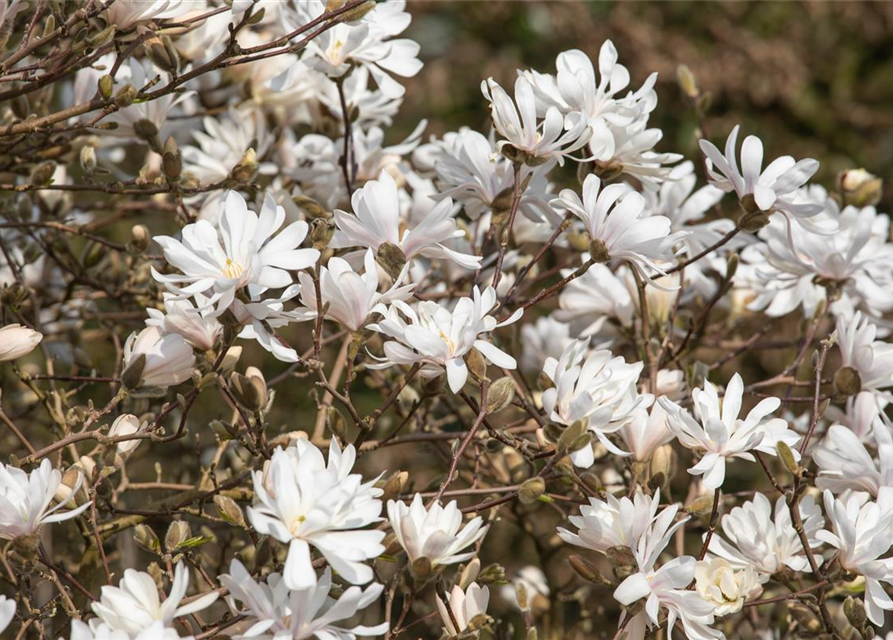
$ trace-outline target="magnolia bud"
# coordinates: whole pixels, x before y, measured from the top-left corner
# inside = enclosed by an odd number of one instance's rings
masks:
[[[861,377],[858,371],[852,367],[844,366],[837,371],[834,378],[834,385],[839,393],[849,396],[857,395],[861,390]]]
[[[623,173],[624,169],[623,163],[617,160],[611,160],[609,161],[595,161],[593,165],[593,172],[603,180],[607,182],[615,180]]]
[[[267,398],[267,391],[265,382],[262,375],[244,376],[235,372],[230,375],[230,385],[232,393],[237,402],[250,412],[257,412],[261,410],[265,407]]]
[[[461,572],[459,579],[459,586],[465,591],[469,585],[476,580],[480,573],[481,565],[479,558],[475,557],[465,566]]]
[[[620,578],[625,578],[634,573],[637,565],[635,557],[631,549],[625,546],[616,546],[608,548],[606,554],[611,563],[615,573]]]
[[[145,225],[134,225],[131,229],[130,247],[134,253],[143,253],[149,248],[150,240],[150,233],[148,229]]]
[[[764,227],[769,224],[769,217],[768,213],[762,211],[757,208],[754,212],[747,211],[738,219],[738,228],[742,231],[750,233],[755,233]],[[742,206],[748,206],[747,199],[753,197],[748,195],[742,201]],[[756,207],[755,203],[753,206]]]
[[[242,510],[239,506],[233,499],[222,495],[218,494],[213,497],[214,504],[217,508],[221,518],[234,525],[242,527],[247,527]]]
[[[600,239],[594,239],[590,244],[589,248],[590,258],[597,263],[607,263],[610,259],[610,254],[606,243]]]
[[[144,118],[137,121],[133,126],[134,133],[140,138],[148,143],[151,149],[159,153],[162,153],[161,145],[158,137],[159,131],[155,123]]]
[[[419,557],[412,561],[410,568],[411,574],[415,581],[419,582],[423,582],[432,574],[432,562],[426,557]]]
[[[304,214],[313,219],[318,218],[330,218],[331,214],[324,209],[317,201],[304,195],[297,195],[292,197],[292,201]]]
[[[344,22],[354,22],[362,18],[377,5],[374,0],[368,0],[341,15]]]
[[[175,550],[185,541],[191,537],[191,529],[188,523],[181,520],[171,522],[165,537],[165,550],[169,553]]]
[[[141,353],[136,356],[128,367],[122,372],[121,381],[125,388],[133,390],[141,387],[142,374],[146,364],[146,354]]]
[[[114,83],[113,78],[107,74],[100,77],[98,81],[98,90],[102,98],[107,101],[112,97],[113,91],[113,85]]]
[[[88,38],[88,41],[91,47],[95,48],[99,48],[109,43],[114,39],[116,32],[116,26],[113,24],[108,26],[99,32]]]
[[[592,562],[578,555],[573,554],[567,558],[571,566],[578,575],[586,581],[598,584],[610,584],[610,581],[606,579]]]
[[[883,180],[863,169],[849,169],[841,172],[838,177],[839,186],[845,203],[859,207],[874,206],[880,201],[883,190]]]
[[[138,546],[151,553],[159,553],[161,550],[160,542],[156,534],[151,528],[144,524],[140,524],[135,527],[134,534],[134,539]]]
[[[387,501],[399,499],[404,484],[401,473],[396,473],[389,478],[385,483],[382,489],[382,493],[381,500],[386,503]]]
[[[309,234],[313,247],[319,251],[322,251],[327,248],[333,236],[335,229],[335,223],[330,219],[320,218],[313,218],[310,223],[310,230]]]
[[[781,460],[787,470],[794,476],[799,476],[801,472],[800,468],[789,445],[783,441],[779,441],[776,445],[776,451],[778,456]]]
[[[588,427],[585,421],[580,420],[576,422],[562,432],[557,442],[557,447],[559,451],[565,453],[578,450],[581,446],[576,449],[572,448],[573,445],[577,444],[581,437],[588,436]]]
[[[47,161],[39,164],[34,167],[31,173],[31,184],[37,186],[44,186],[49,184],[52,178],[56,168],[55,162]]]
[[[686,65],[682,64],[677,67],[677,81],[684,94],[692,99],[696,99],[699,95],[699,92],[694,75]]]
[[[180,152],[175,139],[171,135],[165,141],[162,152],[162,169],[165,176],[171,183],[177,182],[180,178],[182,171],[182,161]]]
[[[83,170],[87,173],[94,171],[97,165],[97,161],[95,149],[92,145],[86,145],[80,149],[80,164]]]
[[[522,504],[530,504],[539,499],[543,494],[545,490],[545,481],[540,477],[534,477],[524,482],[519,491],[518,498]]]
[[[253,148],[249,148],[230,173],[230,178],[241,184],[247,183],[252,181],[256,175],[258,170],[257,154]]]
[[[685,511],[693,515],[700,516],[705,516],[712,513],[714,505],[714,493],[706,493],[692,501],[685,509]]]
[[[511,377],[505,376],[491,384],[488,390],[487,399],[487,413],[495,413],[504,409],[510,405],[514,399],[515,391],[514,381]]]
[[[864,605],[861,599],[858,599],[848,596],[843,603],[843,608],[847,621],[858,630],[862,630],[865,626],[867,621],[867,617]]]
[[[179,66],[179,57],[169,38],[165,37],[152,36],[144,42],[144,50],[148,58],[158,67],[169,73],[176,74]]]
[[[494,563],[484,568],[480,573],[477,582],[482,585],[489,584],[502,584],[506,582],[505,573],[505,569],[501,565]]]
[[[376,258],[378,263],[391,278],[395,280],[399,277],[407,261],[407,259],[401,248],[389,242],[384,242],[378,247]]]

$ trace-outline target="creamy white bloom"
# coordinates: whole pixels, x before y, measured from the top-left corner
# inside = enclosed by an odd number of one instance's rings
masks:
[[[734,508],[721,518],[721,527],[724,538],[717,534],[711,538],[708,557],[716,556],[727,561],[738,571],[752,566],[760,575],[760,582],[766,582],[773,575],[786,567],[794,571],[809,572],[810,566],[801,542],[793,526],[789,508],[783,495],[775,503],[774,513],[767,497],[757,491],[752,500]],[[822,544],[815,535],[824,525],[824,519],[820,508],[812,497],[808,495],[799,502],[799,509],[810,548],[814,551]],[[821,556],[816,553],[816,559],[821,563]]]
[[[840,407],[830,405],[824,417],[832,423],[839,423],[844,425],[857,435],[862,442],[874,442],[875,429],[885,426],[881,413],[888,403],[886,399],[870,391],[862,391],[853,396],[848,397],[844,406]]]
[[[164,626],[164,622],[158,621],[154,622],[140,631],[132,634],[120,629],[115,629],[104,623],[101,623],[97,620],[91,620],[89,625],[75,619],[72,622],[70,640],[194,640],[194,635],[180,636],[176,629]]]
[[[616,433],[622,440],[635,461],[648,461],[659,447],[672,441],[675,436],[667,424],[667,413],[660,404],[653,404],[649,410],[640,406],[633,412],[632,419],[621,427]]]
[[[877,326],[857,311],[848,317],[842,315],[837,318],[835,334],[841,357],[842,366],[851,368],[858,373],[861,390],[877,391],[893,386],[893,344],[876,340]]]
[[[62,481],[62,474],[45,458],[37,468],[28,473],[20,469],[0,463],[0,538],[9,540],[37,532],[42,525],[66,520],[76,517],[89,508],[90,502],[65,512],[60,510],[67,504],[62,502],[49,507]],[[77,481],[70,493],[75,494],[79,490],[84,477],[79,474]]]
[[[382,172],[378,180],[371,180],[353,194],[351,202],[355,215],[339,210],[334,211],[335,222],[338,227],[330,243],[331,248],[356,247],[367,247],[378,251],[382,244],[388,243],[399,248],[407,260],[420,256],[438,259],[449,259],[466,268],[475,269],[480,266],[481,257],[459,253],[442,244],[452,238],[464,236],[464,231],[457,229],[451,198],[445,198],[429,211],[423,220],[411,229],[401,231],[400,204],[397,186],[392,176],[386,172]]]
[[[746,600],[758,596],[762,589],[755,570],[752,565],[737,571],[726,561],[719,558],[701,561],[696,563],[694,574],[696,582],[696,591],[706,601],[714,605],[714,615],[720,617],[741,611]]]
[[[39,332],[16,323],[0,327],[0,362],[14,360],[30,353],[41,342],[43,335]]]
[[[106,135],[148,141],[154,149],[159,150],[160,145],[168,134],[167,120],[172,111],[189,97],[189,93],[172,92],[151,100],[135,101],[129,106],[115,111],[105,118],[103,122],[115,122],[118,128],[105,131]],[[117,75],[116,80],[119,85],[129,84],[138,91],[151,82],[157,75],[162,79],[150,91],[163,87],[171,81],[169,74],[156,68],[148,58],[138,59],[131,56],[124,64],[130,73]],[[119,3],[115,2],[109,9],[113,9]],[[132,5],[143,4],[134,1]]]
[[[558,360],[549,357],[544,364],[543,372],[555,385],[543,392],[542,405],[550,419],[560,424],[571,425],[580,420],[586,421],[587,427],[609,451],[621,455],[628,455],[609,441],[605,434],[614,432],[632,418],[634,410],[639,406],[648,407],[653,401],[653,396],[637,392],[637,382],[644,365],[640,363],[628,364],[622,356],[614,356],[610,351],[603,349],[588,353],[588,340],[579,340],[569,345]],[[570,454],[575,466],[588,468],[595,462],[591,445]]]
[[[185,605],[179,606],[186,593],[189,581],[189,572],[181,561],[176,567],[170,592],[165,601],[161,602],[155,580],[147,573],[130,569],[126,569],[118,587],[107,585],[101,588],[100,600],[90,605],[98,618],[90,621],[91,629],[103,623],[113,630],[126,632],[132,635],[136,635],[159,622],[165,627],[171,628],[175,618],[203,610],[217,600],[219,594],[214,590]]]
[[[556,319],[569,324],[570,334],[581,338],[603,333],[609,334],[613,328],[611,324],[606,325],[608,320],[613,320],[622,327],[630,327],[634,319],[636,304],[622,276],[626,272],[624,267],[620,267],[616,273],[603,264],[592,264],[583,275],[572,281],[562,289],[559,298],[559,309],[550,314]],[[582,262],[588,261],[589,254],[582,255]],[[571,269],[561,273],[565,276],[570,275]]]
[[[490,103],[491,118],[496,131],[505,139],[497,142],[497,148],[501,151],[508,145],[528,156],[524,163],[534,165],[554,159],[563,164],[564,158],[588,143],[590,133],[584,120],[576,114],[566,117],[555,107],[546,108],[542,121],[539,121],[533,87],[527,78],[519,75],[514,84],[515,97],[513,101],[502,87],[491,78],[481,83],[482,94]]]
[[[184,173],[191,175],[202,184],[212,184],[220,182],[227,178],[249,149],[253,150],[258,158],[262,158],[273,141],[267,130],[263,114],[260,110],[247,108],[239,109],[233,108],[228,112],[216,117],[205,117],[202,122],[204,131],[193,131],[192,135],[197,145],[187,145],[181,148]],[[273,167],[268,165],[260,165],[260,172],[268,174]]]
[[[739,418],[743,398],[744,386],[740,375],[735,373],[729,383],[721,400],[715,386],[705,379],[703,390],[697,389],[692,391],[694,416],[664,396],[658,400],[668,415],[668,425],[684,447],[705,452],[700,460],[688,472],[693,475],[702,475],[705,488],[713,490],[721,486],[725,478],[727,458],[739,458],[755,462],[752,450],[775,456],[777,442],[783,441],[791,447],[799,441],[800,435],[789,429],[786,420],[767,417],[780,407],[780,400],[776,398],[764,398],[747,415],[743,420]],[[799,457],[798,451],[793,451],[795,458]]]
[[[516,360],[492,344],[480,338],[481,334],[487,333],[517,320],[521,313],[516,313],[501,324],[489,313],[497,303],[496,291],[490,286],[482,292],[475,286],[472,297],[459,298],[452,310],[433,301],[421,301],[415,309],[398,299],[388,306],[380,305],[377,311],[385,317],[377,323],[368,325],[370,329],[395,339],[384,343],[385,357],[377,364],[368,364],[369,368],[383,369],[398,364],[421,364],[420,375],[431,378],[446,372],[450,389],[457,394],[467,382],[468,370],[463,358],[473,347],[498,367],[516,369]]]
[[[0,595],[0,634],[9,626],[15,615],[16,609],[16,601],[5,596]]]
[[[665,274],[664,270],[656,262],[674,260],[673,245],[688,233],[684,231],[671,234],[671,219],[658,215],[646,216],[645,211],[645,198],[624,183],[607,185],[602,190],[601,181],[594,173],[585,178],[581,198],[571,189],[563,189],[557,199],[552,201],[553,206],[564,208],[582,221],[593,245],[598,247],[599,255],[592,256],[596,261],[623,260],[630,262],[651,283],[650,269]]]
[[[426,510],[421,494],[416,493],[409,507],[401,501],[388,501],[387,508],[388,518],[397,541],[407,553],[410,563],[419,558],[427,558],[433,566],[455,564],[471,559],[475,554],[474,550],[462,552],[468,547],[478,541],[486,532],[488,527],[483,525],[483,519],[478,515],[463,526],[463,517],[455,500],[448,503],[446,507],[442,507],[439,502],[432,503]]]
[[[191,300],[181,299],[171,293],[164,293],[164,300],[165,312],[154,308],[146,308],[149,317],[146,321],[146,325],[150,327],[158,327],[163,334],[180,334],[192,347],[205,351],[213,350],[224,328],[215,316],[207,308],[206,299],[200,294],[195,295],[199,309]],[[204,312],[200,311],[204,307]]]
[[[321,579],[317,579],[314,571],[306,588],[290,590],[279,573],[270,573],[265,582],[257,583],[239,560],[232,560],[229,574],[220,575],[220,581],[230,591],[231,597],[245,605],[244,613],[252,624],[245,633],[232,636],[238,640],[303,640],[311,638],[324,638],[328,640],[353,640],[358,636],[377,636],[385,633],[388,628],[387,622],[373,627],[360,626],[346,628],[336,624],[352,617],[379,599],[383,590],[381,584],[372,584],[364,588],[353,586],[347,588],[336,598],[330,594],[332,586],[331,568],[326,568]]]
[[[138,417],[132,414],[121,414],[112,424],[108,433],[108,437],[114,437],[127,436],[139,433],[142,430],[143,424]],[[116,448],[116,454],[122,461],[127,459],[134,450],[142,443],[142,439],[136,438],[130,440],[125,440],[117,443]]]
[[[590,505],[580,507],[580,516],[569,516],[569,522],[579,529],[575,534],[561,527],[557,528],[559,537],[567,543],[587,548],[603,553],[614,547],[627,547],[634,550],[637,546],[639,540],[656,519],[660,501],[659,489],[653,498],[637,490],[632,499],[626,497],[617,498],[609,493],[606,502],[594,497],[589,498]],[[679,507],[674,505],[669,517],[671,521]]]
[[[750,195],[759,210],[769,213],[776,211],[792,217],[809,228],[819,229],[808,220],[825,210],[823,204],[812,202],[804,202],[795,197],[795,192],[807,182],[818,170],[820,164],[810,157],[796,162],[792,156],[783,156],[776,159],[763,170],[763,143],[754,135],[746,137],[741,148],[741,171],[736,160],[738,135],[740,127],[736,125],[727,139],[724,156],[710,141],[700,140],[700,148],[707,158],[707,170],[713,185],[725,192],[734,192],[742,203]]]
[[[175,18],[191,10],[190,3],[183,0],[116,0],[106,11],[106,18],[109,24],[114,24],[120,32],[139,23],[155,20]]]
[[[540,317],[535,323],[522,325],[521,329],[522,345],[521,370],[536,374],[541,371],[545,362],[549,358],[559,358],[565,349],[573,340],[570,334],[568,325],[556,319],[553,314]]]
[[[816,538],[837,549],[836,558],[843,569],[862,575],[865,579],[865,608],[870,621],[879,627],[884,624],[884,610],[893,610],[893,601],[880,582],[893,583],[893,559],[881,559],[893,544],[890,532],[893,528],[893,488],[885,487],[880,491],[876,501],[865,501],[866,494],[852,494],[844,501],[835,498],[829,489],[824,491],[824,501],[827,517],[832,529],[816,532]]]
[[[405,300],[409,298],[415,285],[400,286],[399,278],[386,293],[379,293],[380,276],[373,252],[370,248],[364,256],[365,272],[361,275],[355,272],[347,261],[338,257],[331,257],[326,266],[321,268],[319,273],[320,295],[324,309],[327,305],[326,317],[337,321],[344,327],[355,332],[360,330],[366,323],[377,305],[390,303],[395,300]],[[301,290],[301,301],[305,307],[295,312],[297,318],[303,320],[316,319],[318,311],[317,307],[316,290],[312,277],[304,271],[298,274]]]
[[[457,583],[447,595],[447,602],[443,601],[438,593],[436,600],[436,605],[445,629],[449,636],[456,636],[466,631],[474,617],[486,615],[489,602],[489,588],[485,585],[482,589],[476,582],[472,582],[464,591]]]
[[[412,40],[405,38],[395,38],[409,26],[412,17],[405,10],[405,0],[392,0],[378,4],[357,22],[336,24],[309,42],[304,60],[307,64],[333,78],[340,78],[350,71],[352,64],[365,66],[378,85],[379,90],[388,97],[395,98],[403,95],[405,88],[392,78],[391,74],[403,77],[414,77],[423,66],[418,57],[420,46]],[[283,5],[281,9],[283,24],[286,32],[290,32],[318,17],[328,9],[325,0],[308,0],[290,5]]]
[[[294,222],[277,233],[285,220],[285,210],[267,193],[259,216],[248,208],[244,199],[237,191],[229,191],[223,205],[219,230],[204,219],[182,228],[182,242],[167,236],[154,237],[163,249],[166,260],[183,274],[162,274],[153,268],[153,277],[183,298],[200,293],[208,297],[208,306],[215,306],[215,315],[220,315],[232,305],[238,291],[244,288],[254,303],[267,289],[288,287],[293,281],[289,271],[304,269],[314,264],[320,255],[316,249],[298,249],[308,232],[308,224],[302,221]]]
[[[165,388],[182,383],[190,378],[194,369],[195,359],[193,349],[180,334],[174,333],[163,335],[157,326],[150,326],[139,332],[132,333],[125,342],[123,356],[123,371],[127,372],[132,366],[136,367],[131,371],[139,371],[138,383],[133,387],[154,387]]]
[[[874,428],[874,434],[877,445],[877,454],[876,458],[870,454],[863,443],[855,433],[847,427],[838,424],[831,426],[823,440],[812,452],[812,457],[820,471],[815,486],[838,493],[847,490],[866,491],[874,496],[878,495],[882,487],[893,487],[893,437],[887,427],[882,424]]]
[[[364,483],[361,474],[351,473],[356,457],[355,448],[350,444],[342,451],[333,437],[327,462],[319,449],[304,438],[285,449],[278,447],[264,470],[254,472],[253,478],[256,502],[247,512],[252,525],[259,532],[289,545],[283,580],[289,589],[307,589],[316,586],[316,575],[311,562],[310,546],[317,548],[340,576],[352,584],[364,584],[372,580],[373,570],[364,562],[379,556],[384,550],[381,541],[385,535],[384,531],[361,529],[380,520],[382,491],[374,487],[376,479]]]

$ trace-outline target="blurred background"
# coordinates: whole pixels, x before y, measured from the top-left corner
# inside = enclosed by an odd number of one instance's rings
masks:
[[[400,127],[411,128],[420,118],[429,118],[429,133],[440,133],[463,126],[484,127],[488,117],[479,82],[490,75],[505,86],[513,83],[518,67],[553,73],[557,53],[578,47],[595,60],[603,40],[612,39],[631,74],[631,88],[638,88],[650,72],[657,71],[659,104],[650,121],[665,132],[659,150],[695,155],[697,118],[676,83],[676,68],[683,63],[691,69],[702,92],[712,95],[707,123],[710,139],[721,143],[736,122],[743,126],[742,136],[753,133],[764,139],[767,159],[786,154],[819,158],[823,165],[818,180],[828,185],[840,169],[861,165],[881,177],[890,178],[893,158],[893,3],[883,2],[582,2],[497,1],[463,2],[409,0],[408,7],[414,21],[405,35],[421,43],[425,68],[407,83],[407,96],[399,120]],[[891,196],[888,190],[881,208],[890,210]]]

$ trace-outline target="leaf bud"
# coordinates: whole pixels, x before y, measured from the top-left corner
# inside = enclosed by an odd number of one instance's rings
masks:
[[[487,396],[487,413],[495,413],[501,411],[511,404],[515,395],[515,387],[513,379],[508,376],[504,376],[490,385]]]
[[[540,498],[543,494],[545,490],[545,481],[540,477],[535,477],[527,480],[523,483],[519,491],[518,498],[522,504],[531,504]]]

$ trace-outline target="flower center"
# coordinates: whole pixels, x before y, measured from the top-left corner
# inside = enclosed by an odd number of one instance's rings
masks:
[[[452,342],[448,336],[442,331],[440,331],[440,337],[448,346],[451,354],[454,350],[454,346]]]
[[[306,516],[302,515],[296,518],[292,523],[291,529],[291,533],[296,536],[297,536],[300,529],[303,524],[306,520]]]
[[[222,271],[223,275],[228,278],[234,279],[240,277],[246,271],[244,266],[227,258],[226,263]]]

